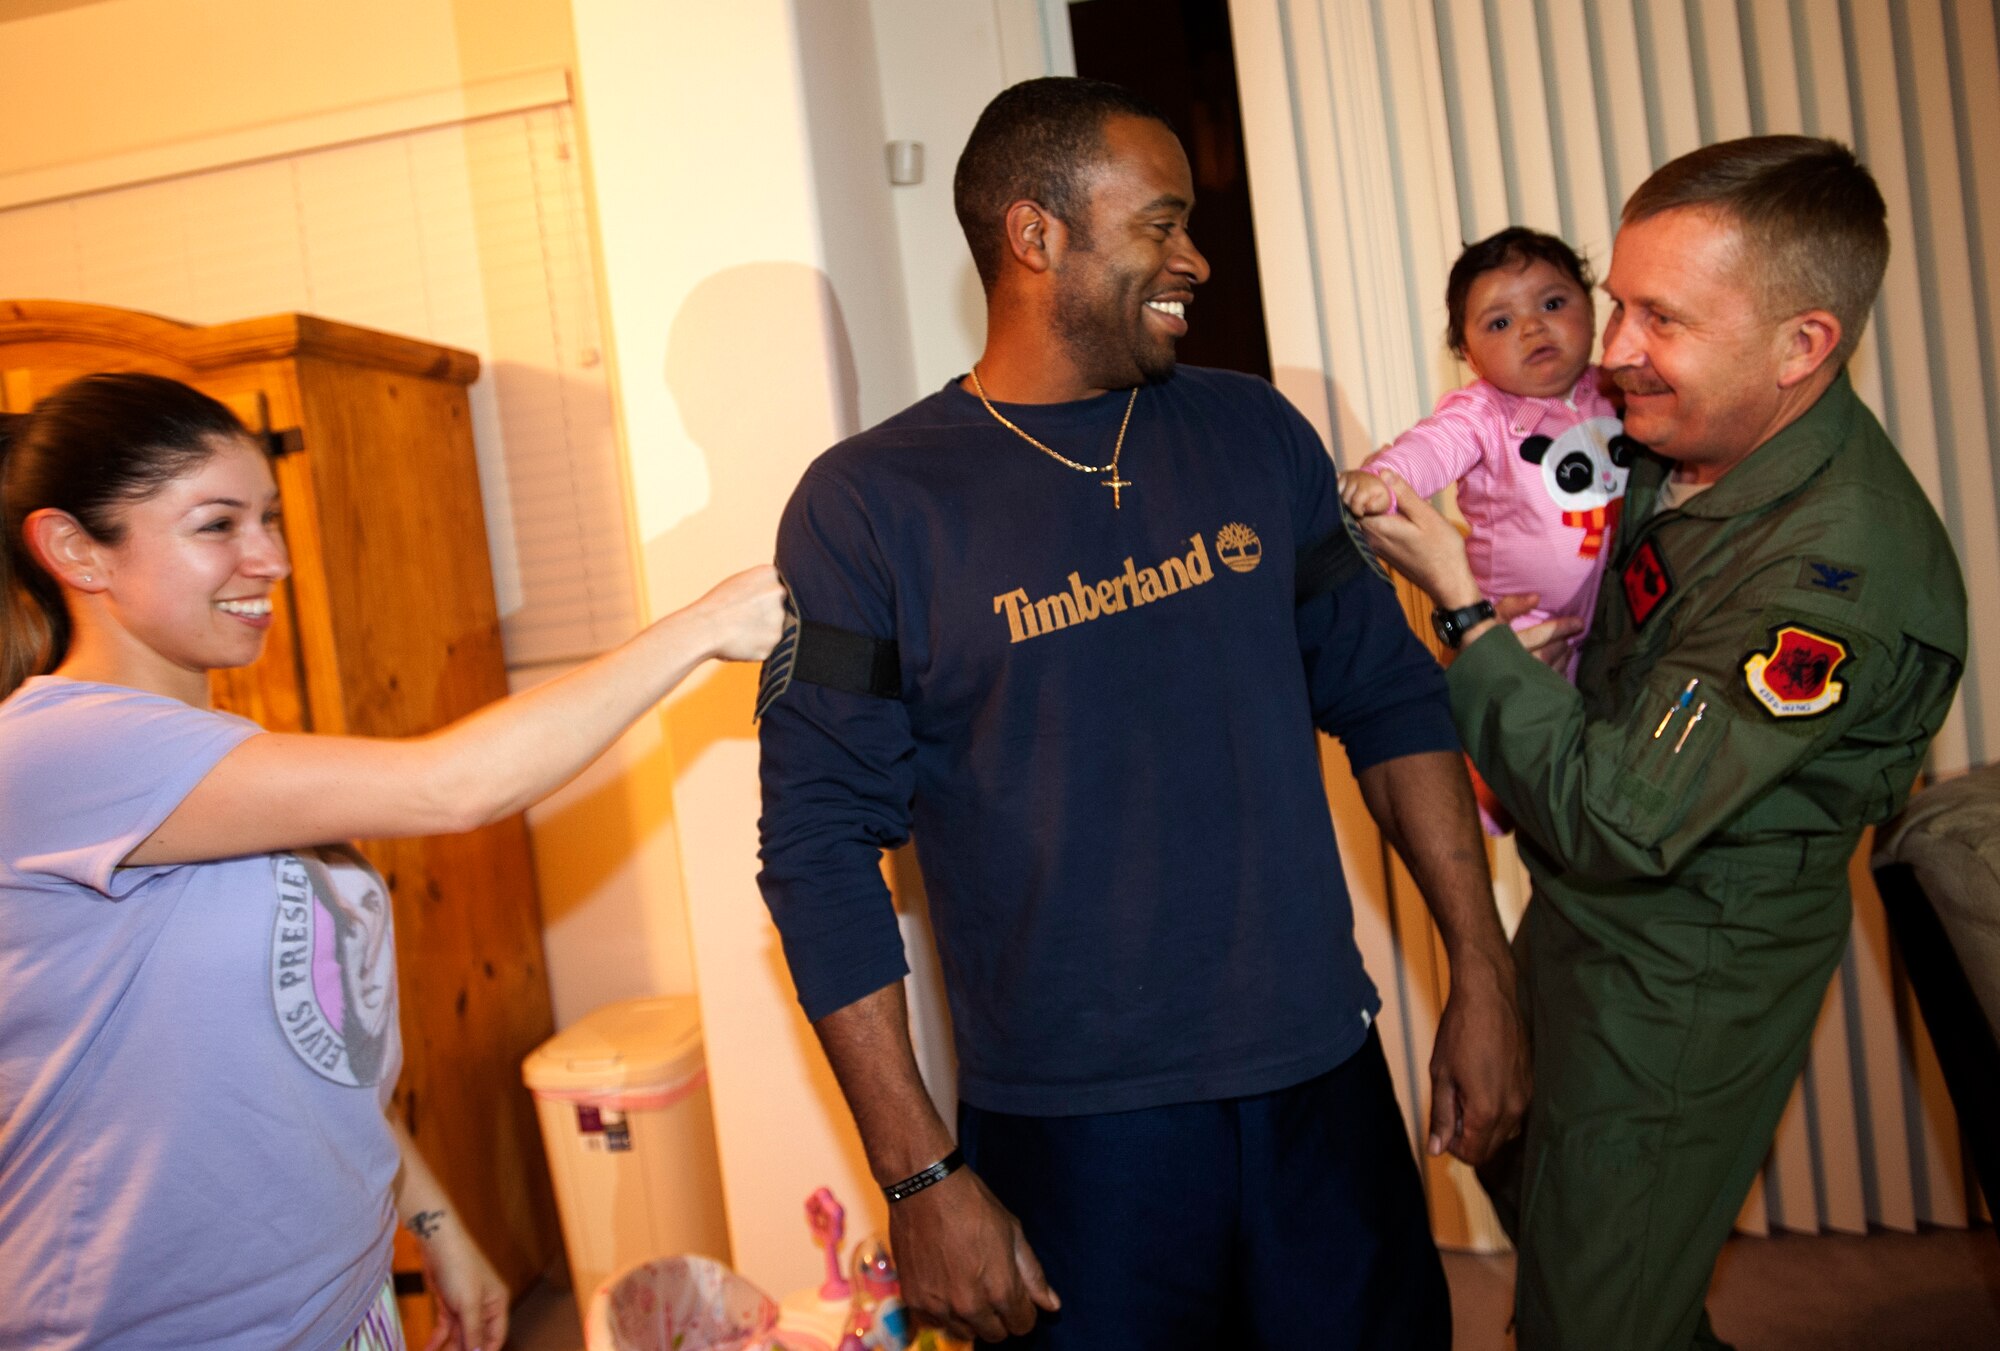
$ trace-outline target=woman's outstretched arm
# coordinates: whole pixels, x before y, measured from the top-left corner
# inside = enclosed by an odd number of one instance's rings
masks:
[[[219,761],[156,832],[124,859],[128,866],[195,862],[359,838],[389,838],[466,831],[526,808],[576,776],[641,715],[706,659],[759,660],[776,643],[782,623],[784,591],[772,567],[764,566],[730,577],[693,604],[658,621],[626,643],[549,683],[490,705],[430,735],[401,739],[272,734],[251,737]]]

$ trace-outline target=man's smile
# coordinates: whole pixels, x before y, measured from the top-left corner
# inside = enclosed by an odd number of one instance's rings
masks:
[[[1176,337],[1185,335],[1188,330],[1186,315],[1187,304],[1191,297],[1184,294],[1152,298],[1145,302],[1145,308],[1161,318],[1170,333]]]

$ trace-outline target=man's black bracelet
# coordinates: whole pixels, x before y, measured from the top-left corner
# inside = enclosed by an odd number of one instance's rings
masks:
[[[898,1202],[936,1184],[964,1166],[965,1162],[961,1149],[954,1148],[943,1158],[905,1179],[882,1187],[883,1193],[891,1203]]]

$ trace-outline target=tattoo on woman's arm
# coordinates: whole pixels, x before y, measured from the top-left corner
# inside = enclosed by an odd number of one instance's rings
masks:
[[[429,1240],[440,1228],[447,1212],[441,1209],[416,1212],[407,1222],[407,1228],[420,1239]]]

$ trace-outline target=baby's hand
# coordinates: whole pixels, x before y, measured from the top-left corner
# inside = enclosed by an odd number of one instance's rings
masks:
[[[1393,493],[1383,481],[1373,473],[1364,469],[1344,472],[1338,475],[1338,489],[1341,500],[1353,516],[1360,518],[1393,513],[1396,509],[1396,501]]]

